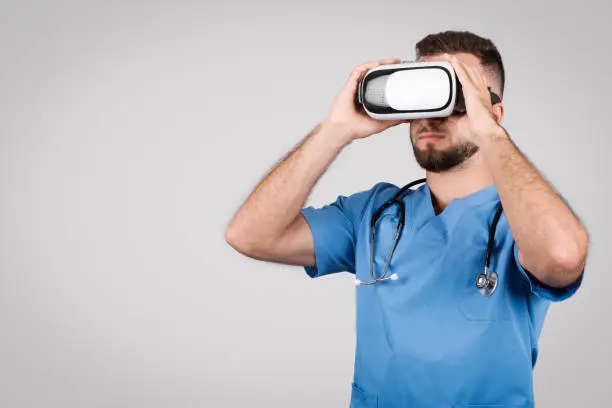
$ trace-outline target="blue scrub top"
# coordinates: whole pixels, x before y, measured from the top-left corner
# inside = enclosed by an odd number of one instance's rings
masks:
[[[497,188],[493,185],[460,199],[454,199],[439,215],[435,214],[428,185],[424,184],[405,193],[406,222],[389,268],[389,275],[397,272],[398,280],[356,286],[356,348],[350,408],[373,407],[534,407],[532,376],[538,353],[538,340],[549,304],[571,297],[582,283],[582,276],[572,285],[564,289],[546,288],[518,263],[518,250],[503,211],[497,226],[490,266],[498,275],[498,287],[491,297],[485,297],[476,289],[476,277],[483,271],[489,231],[499,200]],[[316,265],[305,267],[306,273],[313,278],[344,271],[355,274],[361,281],[370,281],[370,222],[373,212],[399,190],[399,186],[382,181],[369,189],[349,196],[338,196],[336,201],[320,208],[307,207],[301,210],[313,234]],[[397,226],[399,206],[393,205],[384,211],[376,227],[374,265],[376,276],[380,276],[384,270]]]

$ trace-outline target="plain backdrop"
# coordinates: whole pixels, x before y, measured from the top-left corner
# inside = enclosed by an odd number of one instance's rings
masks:
[[[572,299],[551,306],[540,341],[540,356],[534,372],[537,407],[606,407],[612,395],[609,379],[612,343],[609,200],[610,196],[610,53],[609,2],[322,1],[278,2],[164,0],[156,1],[1,0],[0,13],[0,407],[342,407],[348,405],[355,341],[355,290],[348,272],[311,280],[300,267],[261,262],[240,255],[225,242],[225,229],[235,212],[264,175],[322,119],[353,68],[366,60],[414,57],[414,44],[427,34],[448,30],[468,30],[492,40],[501,52],[507,73],[504,125],[519,147],[581,216],[592,238],[584,285]],[[424,174],[414,160],[406,124],[349,145],[318,182],[305,205],[320,206],[384,180],[401,185]]]

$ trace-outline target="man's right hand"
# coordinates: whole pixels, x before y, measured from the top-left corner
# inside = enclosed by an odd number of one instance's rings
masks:
[[[286,264],[316,266],[314,238],[307,220],[300,213],[314,185],[336,157],[343,146],[356,138],[364,138],[400,123],[408,123],[408,120],[388,121],[375,120],[367,115],[356,99],[359,81],[368,70],[379,65],[401,62],[397,59],[388,59],[375,62],[367,62],[356,67],[351,74],[345,86],[335,99],[327,118],[315,127],[302,143],[281,161],[256,187],[231,221],[226,231],[226,241],[238,251],[252,258]]]
[[[380,65],[400,63],[401,59],[383,59],[385,60],[366,62],[359,65],[353,69],[344,87],[336,97],[327,117],[323,122],[334,127],[343,129],[349,137],[349,142],[355,139],[364,138],[379,133],[384,130],[402,123],[410,123],[410,120],[379,120],[369,117],[357,100],[357,90],[360,82],[364,74],[369,70]]]

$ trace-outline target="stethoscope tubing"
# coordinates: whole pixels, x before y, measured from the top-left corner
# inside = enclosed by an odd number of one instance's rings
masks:
[[[415,185],[426,182],[426,178],[421,178],[408,183],[395,193],[393,197],[379,207],[372,216],[371,221],[370,248],[370,273],[371,281],[365,281],[355,280],[356,285],[370,285],[391,280],[397,280],[398,276],[394,273],[388,277],[388,269],[405,224],[405,205],[402,199],[405,192]],[[374,272],[374,254],[375,234],[376,224],[384,210],[394,204],[398,204],[400,209],[394,241],[383,272],[379,278]],[[490,296],[495,290],[497,286],[497,276],[494,272],[490,270],[490,264],[496,229],[499,220],[503,209],[500,201],[490,227],[485,259],[484,271],[478,275],[476,282],[477,289],[485,296]]]

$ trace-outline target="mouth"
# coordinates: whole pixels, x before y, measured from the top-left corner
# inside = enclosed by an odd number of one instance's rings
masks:
[[[426,132],[419,135],[419,140],[439,140],[444,138],[446,136],[442,133],[436,132]]]

